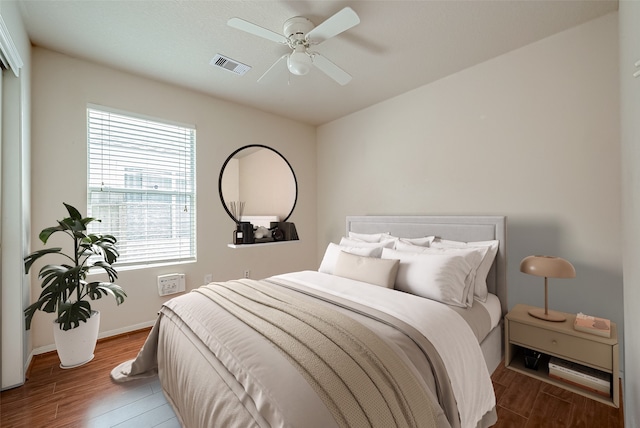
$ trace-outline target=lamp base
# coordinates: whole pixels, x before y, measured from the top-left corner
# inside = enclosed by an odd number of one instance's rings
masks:
[[[528,311],[529,315],[546,321],[557,322],[562,322],[566,320],[566,317],[561,313],[549,310],[548,310],[546,314],[544,309],[537,308],[535,309],[531,309]]]

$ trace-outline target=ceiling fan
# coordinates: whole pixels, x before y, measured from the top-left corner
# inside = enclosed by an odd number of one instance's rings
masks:
[[[358,15],[349,7],[345,7],[316,27],[308,18],[298,16],[288,19],[283,26],[283,35],[264,28],[239,18],[231,18],[228,22],[229,26],[272,41],[289,46],[292,51],[282,56],[259,78],[258,82],[264,81],[265,77],[280,70],[284,71],[284,67],[280,65],[285,63],[289,72],[296,75],[306,75],[313,65],[341,85],[346,85],[353,77],[322,55],[314,51],[310,50],[310,46],[319,44],[351,28],[360,23]]]

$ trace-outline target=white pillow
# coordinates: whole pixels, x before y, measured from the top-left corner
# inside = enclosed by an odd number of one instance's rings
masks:
[[[399,260],[395,259],[385,259],[359,256],[342,251],[340,252],[334,271],[335,275],[347,278],[369,283],[387,288],[394,288],[397,273],[399,265]]]
[[[341,246],[358,247],[367,247],[372,248],[370,247],[380,248],[384,247],[389,248],[393,248],[395,241],[391,240],[385,240],[381,242],[368,242],[342,237],[340,243]]]
[[[465,257],[472,267],[471,271],[465,280],[466,291],[465,298],[467,306],[471,307],[473,303],[474,297],[475,284],[477,276],[477,272],[488,250],[488,247],[468,248],[442,248],[424,247],[403,243],[397,243],[395,250],[424,254],[442,254],[459,255]]]
[[[348,234],[348,238],[366,242],[380,242],[384,239],[388,239],[390,235],[387,233],[377,233],[373,234],[361,233],[351,232],[351,230]]]
[[[487,277],[498,251],[499,245],[499,240],[467,242],[455,241],[440,239],[435,239],[430,246],[434,248],[487,248],[487,251],[480,265],[477,270],[474,288],[474,296],[483,302],[486,302],[488,294]]]
[[[451,305],[462,307],[467,307],[467,295],[468,287],[465,281],[471,272],[473,267],[463,255],[444,253],[415,253],[393,250],[385,248],[382,254],[382,259],[399,259],[400,263],[395,284],[396,289]]]
[[[403,238],[392,236],[389,237],[395,239],[396,243],[401,242],[407,244],[420,246],[424,247],[428,247],[435,238],[435,236],[431,236],[416,238]]]
[[[396,241],[394,249],[401,251],[416,252],[420,252],[424,249],[430,248],[429,245],[423,245],[417,244],[403,240],[400,240]]]
[[[360,247],[341,246],[334,243],[330,243],[327,247],[319,268],[318,271],[324,273],[333,274],[334,272],[335,266],[341,251],[362,256],[375,257],[380,257],[382,252],[382,246]]]

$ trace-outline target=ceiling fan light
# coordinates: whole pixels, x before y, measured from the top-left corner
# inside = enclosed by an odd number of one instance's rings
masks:
[[[287,59],[287,66],[289,70],[292,74],[299,75],[304,75],[308,74],[311,69],[312,65],[312,61],[309,55],[308,55],[303,51],[295,50],[297,51],[292,52]]]

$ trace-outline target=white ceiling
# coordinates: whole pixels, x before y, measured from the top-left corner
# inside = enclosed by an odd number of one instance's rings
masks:
[[[324,1],[134,0],[125,1],[107,0],[20,0],[25,25],[33,44],[151,78],[181,86],[311,124],[319,125],[387,99],[618,9],[618,0],[548,0],[342,1]],[[239,17],[279,33],[285,20],[294,16],[305,16],[317,25],[346,6],[353,8],[362,20],[359,25],[315,47],[317,51],[352,75],[354,79],[345,86],[340,86],[315,68],[307,76],[292,76],[267,84],[258,84],[257,79],[290,48],[229,27],[226,23],[230,17]],[[216,52],[253,67],[248,73],[242,76],[208,65]]]

